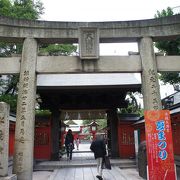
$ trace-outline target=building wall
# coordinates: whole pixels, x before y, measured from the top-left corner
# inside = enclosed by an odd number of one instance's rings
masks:
[[[15,136],[15,123],[14,122],[10,122],[9,135],[9,156],[13,156],[14,152],[14,148]]]
[[[180,155],[180,113],[175,115],[174,114],[171,118],[172,126],[172,134],[173,140],[174,154],[176,155]]]
[[[119,121],[118,126],[118,138],[119,154],[120,158],[134,158],[135,156],[135,152],[134,135],[134,131],[133,122],[125,122]]]
[[[35,159],[39,159],[50,160],[51,158],[51,126],[50,119],[42,119],[36,121],[34,144],[34,157]],[[10,122],[9,137],[9,156],[13,156],[14,152],[15,128],[15,122]]]
[[[51,158],[51,127],[49,126],[50,127],[46,126],[48,127],[41,126],[43,127],[37,127],[35,128],[35,132],[34,149],[34,157],[35,159],[39,159],[50,160]]]

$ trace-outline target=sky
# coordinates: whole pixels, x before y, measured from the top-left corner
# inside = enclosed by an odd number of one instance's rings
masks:
[[[180,0],[42,0],[44,7],[44,15],[42,15],[41,20],[54,21],[78,21],[82,22],[84,21],[88,22],[101,21],[121,21],[130,20],[149,19],[153,18],[157,11],[157,10],[162,11],[160,10],[165,9],[170,6],[176,13],[179,12],[180,14]],[[123,44],[118,43],[114,44],[100,44],[100,55],[128,55],[128,51],[132,51],[137,52],[138,50],[136,43],[130,43]],[[168,95],[172,94],[174,91],[172,86],[165,86],[161,85],[161,99]]]
[[[180,12],[180,0],[42,0],[44,7],[44,15],[42,15],[41,20],[56,21],[90,21],[88,22],[97,21],[121,21],[128,20],[149,19],[153,18],[158,9],[160,11],[169,7],[173,8],[175,12]],[[116,43],[112,44],[100,44],[100,55],[128,55],[128,51],[132,51],[137,52],[138,48],[136,43]]]
[[[41,19],[43,20],[58,21],[115,21],[143,19],[148,19],[153,18],[157,10],[165,9],[169,6],[172,8],[180,6],[180,0],[41,0],[43,3],[45,8],[44,12],[45,12]]]

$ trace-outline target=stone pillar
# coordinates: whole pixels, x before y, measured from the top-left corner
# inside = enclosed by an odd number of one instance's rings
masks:
[[[147,110],[155,110],[162,109],[160,94],[159,83],[158,81],[157,68],[156,60],[153,47],[153,42],[151,38],[149,37],[145,37],[141,39],[139,43],[139,48],[142,65],[142,88],[144,105],[144,109]]]
[[[110,127],[109,126],[110,130],[110,143],[111,153],[111,157],[114,158],[119,157],[118,144],[118,121],[116,109],[112,109],[108,111],[107,116]]]
[[[55,107],[52,110],[51,108],[52,116],[52,128],[51,130],[52,134],[51,132],[52,142],[51,140],[52,144],[52,152],[51,159],[54,160],[59,160],[59,156],[60,144],[60,111],[56,108],[59,106]]]
[[[15,141],[15,149],[14,162],[13,171],[17,174],[18,180],[32,180],[33,162],[34,139],[35,110],[35,106],[36,86],[36,71],[37,49],[37,43],[35,39],[31,38],[26,38],[24,41],[22,54],[20,74],[19,87],[18,93],[17,112],[16,120]]]
[[[4,103],[5,102],[0,102],[0,177],[4,177],[8,176],[8,161],[9,139],[9,109],[10,109],[8,104]]]

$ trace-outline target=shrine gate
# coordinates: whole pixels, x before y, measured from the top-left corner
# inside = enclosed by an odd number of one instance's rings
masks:
[[[130,89],[137,90],[141,86],[134,85],[133,87],[130,85],[118,87],[111,86],[105,90],[107,92],[102,96],[102,88],[94,87],[94,90],[90,91],[91,87],[86,87],[86,91],[81,88],[77,89],[73,89],[74,97],[68,95],[68,89],[61,91],[61,99],[56,99],[59,94],[58,90],[50,88],[49,92],[53,93],[53,98],[50,102],[46,99],[47,89],[43,92],[41,88],[37,89],[37,76],[45,74],[62,74],[67,75],[72,74],[75,76],[78,74],[90,75],[104,73],[141,73],[142,77],[142,87],[144,106],[145,110],[157,110],[162,108],[160,96],[157,72],[174,71],[180,71],[180,56],[161,56],[154,54],[153,43],[160,40],[172,40],[180,37],[180,15],[173,16],[156,19],[131,21],[109,22],[54,22],[38,21],[18,20],[0,16],[0,40],[4,42],[23,42],[23,49],[21,57],[14,57],[0,58],[0,74],[20,74],[20,79],[18,95],[17,114],[15,140],[14,173],[16,173],[19,180],[32,180],[33,162],[34,132],[35,106],[36,89],[40,92],[44,100],[52,113],[52,121],[53,135],[52,144],[53,158],[56,159],[58,155],[58,150],[57,131],[60,129],[58,124],[60,113],[59,109],[82,109],[83,107],[87,109],[107,109],[108,121],[108,125],[111,130],[110,136],[114,141],[111,142],[112,155],[115,156],[118,152],[118,146],[116,142],[118,134],[116,113],[115,109],[118,107],[125,107],[125,98],[126,92]],[[80,52],[79,56],[38,56],[38,44],[44,43],[79,43]],[[99,56],[99,43],[116,43],[118,42],[137,42],[139,47],[139,52],[128,56]],[[84,99],[87,95],[86,103],[80,102],[78,97],[79,90]],[[66,101],[62,98],[65,92]],[[97,90],[98,96],[96,96],[95,89]],[[71,100],[75,97],[75,101]]]

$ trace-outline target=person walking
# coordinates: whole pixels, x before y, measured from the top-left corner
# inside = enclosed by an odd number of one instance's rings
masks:
[[[71,161],[72,157],[72,152],[74,148],[74,144],[73,141],[74,143],[74,138],[72,132],[72,131],[73,130],[69,129],[66,136],[65,141],[66,153],[67,151],[67,156]]]
[[[106,147],[103,136],[101,135],[96,135],[96,139],[91,143],[90,148],[91,150],[94,154],[94,156],[97,162],[97,176],[96,176],[99,180],[103,180],[102,173],[103,169],[102,165],[103,167],[103,158],[105,157],[106,153]]]
[[[77,137],[75,141],[75,142],[77,149],[78,151],[79,149],[79,145],[80,141],[78,137]]]

